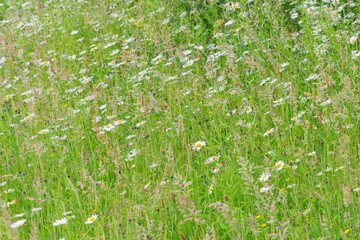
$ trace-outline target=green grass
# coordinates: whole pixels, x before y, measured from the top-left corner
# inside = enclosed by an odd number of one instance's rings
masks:
[[[307,1],[239,1],[235,3],[214,0],[200,1],[181,0],[41,1],[3,1],[0,5],[0,157],[1,161],[0,174],[0,239],[272,239],[360,239],[359,208],[359,119],[360,115],[358,42],[359,4],[355,1]],[[196,142],[202,143],[197,151]]]

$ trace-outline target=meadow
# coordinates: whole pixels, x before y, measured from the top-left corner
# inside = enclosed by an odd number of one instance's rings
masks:
[[[360,4],[354,0],[239,0],[235,2],[214,0],[2,0],[0,7],[0,239],[147,239],[211,240],[220,239],[360,239],[359,85],[359,48]]]

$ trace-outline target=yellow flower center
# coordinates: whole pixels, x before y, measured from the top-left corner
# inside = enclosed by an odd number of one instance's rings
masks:
[[[279,168],[283,165],[281,164],[277,164],[277,166],[275,167]]]
[[[91,219],[90,217],[90,222],[92,222],[96,219],[93,217]]]
[[[199,143],[197,144],[196,145],[197,148],[201,147],[201,144]]]

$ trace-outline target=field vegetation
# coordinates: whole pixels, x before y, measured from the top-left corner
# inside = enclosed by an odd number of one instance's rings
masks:
[[[183,240],[248,239],[360,239],[359,120],[360,116],[359,77],[359,2],[348,0],[239,0],[235,2],[207,0],[3,0],[0,7],[0,239],[179,239]]]

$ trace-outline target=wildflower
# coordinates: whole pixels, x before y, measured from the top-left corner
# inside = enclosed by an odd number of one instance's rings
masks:
[[[246,115],[247,114],[249,113],[252,112],[252,108],[249,106],[245,108]]]
[[[117,125],[115,126],[126,123],[126,121],[124,120],[116,120],[118,121],[114,122],[114,125]]]
[[[25,215],[25,213],[19,213],[21,214],[14,215],[13,219],[14,218],[16,218],[21,217]]]
[[[10,228],[17,228],[23,225],[26,221],[26,219],[22,219],[24,220],[20,220],[10,225]]]
[[[291,86],[292,83],[290,82],[286,82],[285,84],[284,82],[284,87],[288,87]]]
[[[48,129],[44,129],[39,132],[37,133],[41,134],[45,134],[49,132],[49,130]]]
[[[223,25],[226,26],[228,26],[233,24],[233,22],[234,24],[236,20],[231,20],[227,22]]]
[[[132,149],[128,155],[129,158],[132,158],[136,156],[137,152],[136,148],[135,150],[134,148],[133,151]]]
[[[251,127],[256,126],[256,124],[252,123],[247,123],[247,127],[249,128],[253,128]]]
[[[187,50],[182,53],[186,56],[191,54],[192,52],[192,50]]]
[[[9,99],[13,97],[15,95],[13,94],[9,94],[11,95],[6,95],[6,99]]]
[[[295,187],[296,184],[291,184],[293,185],[288,185],[287,188],[291,188]]]
[[[230,116],[236,113],[237,110],[235,109],[233,110],[231,110],[228,114],[227,112],[226,116]]]
[[[142,121],[138,123],[137,123],[135,127],[139,128],[139,127],[143,126],[146,122],[147,121]]]
[[[299,14],[297,13],[293,13],[290,18],[292,19],[296,19],[297,18]]]
[[[128,140],[136,136],[137,135],[130,135],[125,138],[127,140]]]
[[[350,229],[348,229],[343,232],[346,234],[348,234],[350,231]]]
[[[321,29],[317,27],[316,27],[313,32],[315,36],[316,35],[318,34],[323,30]]]
[[[231,10],[234,10],[241,7],[240,6],[238,3],[231,3],[229,6]]]
[[[333,171],[338,171],[342,169],[344,169],[344,167],[342,166],[337,168]]]
[[[212,194],[213,189],[213,185],[211,185],[208,191],[209,194]]]
[[[192,181],[189,181],[185,183],[184,186],[185,188],[191,185],[192,183]]]
[[[200,141],[196,142],[193,146],[194,150],[195,150],[199,151],[201,148],[201,147],[206,145],[204,141]]]
[[[35,114],[33,113],[31,114],[30,114],[24,119],[31,119],[35,117]]]
[[[306,210],[305,209],[304,215],[308,214],[309,212],[310,214],[311,209],[310,208]]]
[[[307,78],[306,81],[314,80],[318,78],[318,75],[314,74],[313,74]]]
[[[274,128],[273,128],[269,130],[264,133],[264,136],[268,136],[270,133],[274,132]]]
[[[268,180],[271,176],[271,174],[269,173],[263,173],[262,175],[261,173],[259,180],[262,182],[264,182]]]
[[[284,162],[282,161],[278,161],[275,166],[276,166],[276,168],[278,171],[282,169],[283,169],[284,165]]]
[[[67,224],[68,219],[67,218],[63,218],[59,220],[57,220],[53,223],[53,227],[54,226],[64,225]]]
[[[357,39],[357,36],[352,36],[349,41],[350,44],[354,44]]]
[[[98,217],[98,215],[96,214],[87,219],[88,220],[84,223],[87,224],[92,224]]]
[[[308,153],[308,156],[312,156],[316,155],[316,154],[315,150],[314,152]]]
[[[282,98],[279,99],[273,102],[274,103],[279,105],[283,103],[282,102],[285,100]]]
[[[159,164],[155,163],[149,166],[150,168],[154,168],[158,166],[158,165]]]
[[[146,189],[150,186],[151,182],[150,182],[144,186],[144,189]]]
[[[41,210],[43,208],[34,208],[33,207],[32,212],[36,212]]]
[[[72,55],[71,57],[70,55],[68,59],[71,60],[75,60],[76,59],[76,55]]]
[[[50,63],[46,61],[42,62],[41,61],[40,66],[46,65],[44,66],[50,66]]]
[[[120,50],[119,49],[115,49],[115,51],[114,49],[110,55],[112,56],[120,52]]]
[[[282,69],[283,68],[289,65],[291,63],[287,62],[283,62],[285,63],[281,64]]]
[[[220,156],[212,156],[214,157],[210,157],[207,161],[206,159],[205,164],[207,164],[211,163],[216,160],[218,160]]]
[[[192,66],[194,62],[194,60],[188,60],[185,64],[184,66],[183,64],[183,68],[186,68]]]
[[[270,188],[272,187],[267,186],[268,187],[262,187],[260,190],[261,194],[263,192],[267,192],[272,189]]]
[[[120,193],[121,196],[125,195],[127,191],[124,190],[124,191]]]
[[[108,131],[110,131],[114,129],[116,127],[112,124],[108,124],[108,125],[103,127],[102,129]]]

